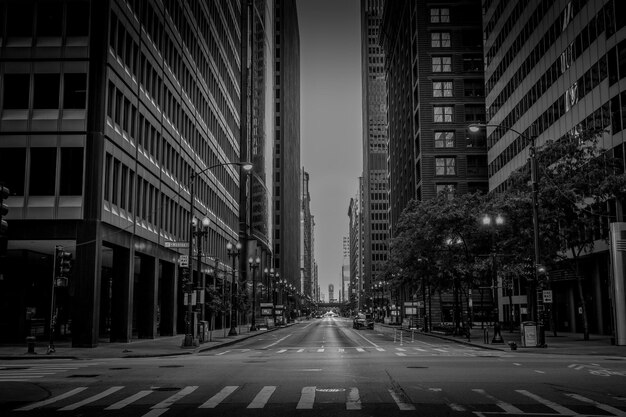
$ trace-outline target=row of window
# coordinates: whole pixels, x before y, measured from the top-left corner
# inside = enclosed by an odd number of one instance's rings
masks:
[[[12,195],[47,196],[79,196],[83,194],[83,148],[75,147],[34,147],[29,149],[23,148],[2,148],[0,154],[0,178],[11,191]]]
[[[582,76],[576,80],[575,100],[572,100],[572,88],[569,89],[560,97],[543,113],[533,123],[536,130],[535,134],[539,135],[555,122],[583,97],[602,82],[609,75],[609,85],[613,85],[620,78],[626,78],[626,39],[610,50],[607,56],[603,56]],[[609,125],[611,119],[619,120],[619,106],[609,108],[609,103],[605,103],[605,105],[598,109],[582,122],[585,128],[603,128]],[[523,150],[528,144],[524,138],[518,137],[490,163],[490,175],[496,172]],[[499,139],[505,132],[493,132],[489,140]],[[612,134],[622,130],[621,124],[613,124]],[[523,134],[528,137],[531,133],[529,129]]]
[[[433,122],[438,123],[454,123],[455,121],[454,113],[455,105],[433,105]],[[482,105],[468,104],[464,104],[465,115],[464,122],[485,122],[485,110]]]
[[[7,1],[0,5],[0,37],[15,38],[61,38],[65,40],[69,37],[86,37],[89,33],[89,2],[80,0],[58,1],[33,2],[29,1]],[[3,28],[7,28],[4,34]]]
[[[454,97],[454,80],[449,80],[441,81],[437,80],[432,82],[432,96],[437,98],[440,97]],[[484,97],[484,86],[481,79],[463,79],[464,89],[464,97]]]
[[[17,74],[5,73],[3,77],[2,90],[2,109],[86,109],[87,74],[83,73],[66,73],[55,73],[23,73]]]

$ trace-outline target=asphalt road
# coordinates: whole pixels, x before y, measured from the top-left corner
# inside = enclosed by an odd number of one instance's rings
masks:
[[[231,346],[195,355],[157,358],[84,360],[38,360],[0,363],[0,415],[5,416],[43,416],[58,415],[103,416],[244,416],[249,415],[280,416],[470,416],[626,416],[626,360],[614,358],[537,354],[514,351],[494,351],[416,335],[415,339],[394,340],[394,333],[379,333],[373,330],[353,330],[349,319],[323,318],[266,333]]]

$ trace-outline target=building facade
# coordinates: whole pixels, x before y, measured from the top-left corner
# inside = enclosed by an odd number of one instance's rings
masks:
[[[279,271],[282,279],[299,288],[300,274],[300,114],[300,79],[299,30],[296,5],[296,0],[275,0],[275,44],[274,61],[275,78],[274,101],[275,125],[274,186],[273,224],[274,230],[274,268]]]
[[[385,0],[361,0],[361,37],[362,81],[363,159],[363,173],[364,191],[362,204],[364,252],[363,284],[366,291],[371,293],[387,259],[389,234],[388,209],[389,195],[388,191],[387,150],[388,143],[387,128],[387,96],[385,74],[384,54],[379,42],[379,34]]]
[[[626,90],[626,8],[625,2],[609,0],[599,1],[573,0],[546,1],[534,0],[525,2],[483,2],[484,16],[483,22],[487,123],[498,127],[487,127],[489,190],[497,192],[505,189],[507,179],[513,171],[525,164],[529,154],[529,137],[535,134],[538,148],[548,140],[557,140],[580,131],[597,128],[604,129],[602,144],[624,161],[624,141]],[[608,251],[604,241],[599,241],[593,253],[586,257],[581,273],[585,276],[583,285],[591,333],[611,333],[609,288]],[[575,276],[552,270],[549,274],[554,295],[553,315],[557,330],[575,332],[583,331]],[[513,309],[501,303],[502,320],[513,314],[515,320],[524,319],[524,311],[528,308],[523,286],[516,286]],[[617,218],[624,218],[621,209],[616,209]]]
[[[314,230],[313,226],[314,222],[313,217],[311,214],[310,205],[311,199],[309,191],[309,173],[302,168],[301,175],[301,232],[301,278],[298,289],[305,297],[312,297],[314,293],[313,271],[314,255],[314,243],[313,234]]]
[[[0,100],[0,180],[11,188],[8,253],[2,264],[0,333],[2,338],[21,340],[28,334],[35,334],[51,320],[51,281],[55,248],[60,245],[74,257],[69,286],[56,288],[56,307],[53,311],[57,333],[71,334],[73,346],[92,347],[103,341],[122,341],[183,333],[187,328],[183,276],[178,266],[181,255],[192,253],[191,287],[200,289],[191,300],[202,301],[205,285],[224,292],[235,273],[227,256],[226,243],[241,240],[241,221],[248,222],[250,190],[238,163],[250,158],[248,130],[242,128],[246,87],[247,61],[240,56],[248,33],[244,25],[248,7],[235,0],[221,2],[145,1],[112,1],[0,2]],[[199,302],[189,317],[192,322],[210,317],[210,309]],[[207,229],[192,229],[192,218],[210,220]],[[192,251],[167,242],[192,243]],[[226,315],[214,311],[217,323]],[[263,84],[274,76],[266,73]]]
[[[485,142],[469,135],[467,124],[485,121],[484,86],[482,59],[482,30],[481,3],[477,0],[435,1],[412,1],[403,0],[385,2],[380,40],[385,53],[384,62],[386,71],[389,153],[389,184],[390,226],[392,233],[402,212],[411,199],[421,200],[433,198],[439,193],[453,194],[487,190],[487,151]]]
[[[364,268],[363,231],[362,208],[361,204],[363,191],[363,183],[362,178],[359,178],[359,188],[357,193],[350,201],[348,210],[349,224],[350,256],[350,275],[349,306],[353,313],[360,311],[364,306],[362,298],[364,298],[362,276]]]

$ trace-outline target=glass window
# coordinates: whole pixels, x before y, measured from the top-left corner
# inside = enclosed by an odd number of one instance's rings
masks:
[[[67,4],[67,10],[66,33],[67,36],[88,36],[89,30],[89,2],[79,1],[69,1]]]
[[[456,189],[456,185],[454,184],[436,184],[436,190],[437,194],[444,194],[448,199],[452,199],[454,196]]]
[[[53,1],[55,2],[42,2],[38,4],[37,23],[37,37],[60,37],[62,34],[62,23],[63,21],[62,16],[63,6],[61,2]]]
[[[454,144],[455,132],[453,131],[434,131],[435,148],[451,148],[455,146]]]
[[[31,2],[13,1],[15,2],[8,2],[7,9],[7,22],[6,27],[7,33],[7,37],[32,37],[33,17],[34,16],[33,9],[33,3]]]
[[[436,167],[436,175],[440,176],[451,175],[456,175],[456,157],[435,157]]]
[[[432,32],[431,35],[431,46],[437,48],[451,47],[450,40],[450,32]]]
[[[433,97],[452,97],[453,85],[453,81],[433,81]]]
[[[449,8],[431,8],[430,11],[430,22],[433,23],[449,23],[450,21],[450,12]]]
[[[432,57],[432,71],[435,72],[450,72],[452,71],[451,62],[452,58],[449,56],[441,56],[439,57]]]
[[[60,195],[82,195],[83,177],[83,148],[75,147],[69,148],[61,148],[60,185]]]
[[[6,109],[27,109],[29,106],[30,74],[4,74],[3,91],[3,107]]]
[[[86,92],[87,76],[83,73],[66,73],[64,76],[64,91],[63,95],[64,99],[64,109],[82,109],[86,108]]]
[[[26,166],[25,162],[26,148],[2,148],[0,152],[0,182],[10,189],[11,195],[24,195],[25,167]]]
[[[445,123],[451,123],[453,120],[453,106],[434,106],[434,122]]]
[[[59,109],[59,86],[60,74],[35,74],[34,79],[33,108],[38,109]]]
[[[40,196],[54,195],[55,190],[56,168],[56,162],[57,148],[31,148],[30,153],[30,175],[29,184],[30,182],[29,194]]]

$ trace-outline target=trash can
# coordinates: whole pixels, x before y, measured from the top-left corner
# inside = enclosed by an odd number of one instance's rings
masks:
[[[532,321],[523,321],[521,330],[522,343],[522,347],[534,347],[541,346],[540,340],[540,331],[539,327],[536,322]]]

